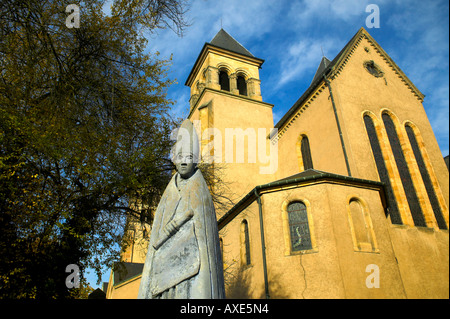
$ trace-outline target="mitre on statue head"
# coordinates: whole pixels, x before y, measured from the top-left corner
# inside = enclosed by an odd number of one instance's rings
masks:
[[[177,131],[176,138],[176,142],[172,149],[172,161],[174,161],[177,154],[181,153],[186,154],[191,153],[193,156],[193,162],[198,164],[200,157],[200,152],[198,136],[194,127],[190,120],[187,119],[182,122],[182,124]]]

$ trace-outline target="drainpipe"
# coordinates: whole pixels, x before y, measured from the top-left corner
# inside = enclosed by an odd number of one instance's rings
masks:
[[[266,250],[264,234],[264,227],[263,220],[262,207],[261,198],[258,193],[257,188],[255,188],[254,191],[256,198],[257,196],[257,201],[259,208],[260,229],[261,237],[262,254],[264,278],[265,290],[266,299],[270,299],[268,281],[267,271],[266,256],[265,250]]]
[[[328,87],[331,99],[333,109],[337,125],[340,138],[341,144],[343,151],[346,165],[348,174],[351,178],[351,172],[350,168],[347,154],[345,146],[341,128],[335,104],[331,86],[330,83],[325,74],[323,76],[327,87]]]
[[[133,229],[132,245],[131,246],[131,258],[130,262],[133,263],[133,259],[135,243],[136,231],[137,230]]]

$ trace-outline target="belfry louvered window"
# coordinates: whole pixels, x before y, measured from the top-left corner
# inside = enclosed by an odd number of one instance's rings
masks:
[[[421,176],[428,195],[429,200],[431,205],[437,222],[440,229],[447,229],[446,223],[443,216],[436,193],[434,188],[427,168],[417,141],[415,134],[413,130],[409,125],[405,125],[405,129],[407,133],[410,144],[414,154]]]
[[[308,218],[307,209],[306,205],[302,202],[297,201],[289,204],[287,208],[289,226],[291,245],[291,250],[296,251],[307,250],[312,249],[311,237],[310,232]]]
[[[375,126],[371,117],[366,114],[363,118],[370,143],[373,155],[377,169],[380,181],[384,183],[386,192],[389,209],[389,213],[391,220],[393,224],[402,224],[402,221],[399,212],[398,206],[394,195],[387,168],[383,156],[378,137],[376,131]]]
[[[391,118],[388,114],[384,113],[383,112],[382,117],[383,121],[392,151],[395,160],[406,197],[411,213],[415,226],[419,226],[426,227],[426,224],[416,191],[414,187],[410,172],[403,152],[395,125]]]

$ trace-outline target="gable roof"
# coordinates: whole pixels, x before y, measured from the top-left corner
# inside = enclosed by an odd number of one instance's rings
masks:
[[[229,34],[223,29],[221,29],[211,41],[210,44],[220,48],[247,56],[251,57],[255,56],[252,54],[243,46]]]
[[[310,86],[307,89],[282,118],[278,122],[274,127],[278,129],[278,133],[281,132],[280,128],[282,128],[291,118],[302,105],[319,86],[323,85],[324,77],[325,76],[329,79],[333,79],[338,76],[340,72],[345,65],[355,49],[362,39],[365,38],[373,45],[378,53],[384,57],[387,63],[403,81],[417,98],[422,102],[424,98],[424,96],[396,64],[391,58],[372,37],[362,26],[357,33],[352,38],[336,56],[328,65],[322,67],[323,58]],[[271,138],[274,137],[274,130],[270,135]]]

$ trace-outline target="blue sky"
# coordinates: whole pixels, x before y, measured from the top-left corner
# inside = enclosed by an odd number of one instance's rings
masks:
[[[274,125],[280,119],[309,86],[322,57],[321,47],[325,56],[332,60],[359,29],[363,26],[383,48],[416,86],[425,96],[424,106],[444,157],[449,153],[449,1],[382,0],[224,0],[193,0],[187,18],[193,23],[186,31],[183,37],[178,37],[172,30],[162,30],[150,36],[147,49],[153,52],[159,51],[163,58],[173,54],[173,62],[169,77],[178,81],[168,91],[168,97],[176,102],[172,110],[173,116],[186,118],[189,110],[189,88],[183,85],[205,42],[210,42],[221,26],[255,56],[265,60],[260,73],[262,97],[264,101],[274,105]],[[365,21],[369,13],[365,11],[368,4],[377,4],[380,11],[380,28],[366,28]],[[108,281],[110,272],[106,272],[103,280]]]
[[[179,37],[170,30],[163,30],[149,38],[148,50],[160,52],[162,57],[168,57],[173,53],[173,64],[169,76],[178,81],[168,90],[168,97],[176,102],[172,111],[176,116],[187,117],[189,107],[189,88],[183,85],[204,43],[210,41],[222,27],[254,55],[265,60],[260,72],[262,97],[264,101],[275,105],[273,110],[275,124],[286,112],[309,86],[322,57],[322,47],[324,54],[332,60],[359,29],[363,26],[384,49],[425,96],[424,106],[441,149],[444,156],[449,154],[449,10],[448,1],[364,0],[316,0],[312,1],[290,0],[229,0],[225,1],[207,0],[193,0],[187,17],[192,23],[183,37]],[[377,4],[380,11],[380,28],[367,28],[365,22],[369,13],[365,9],[368,4]]]

